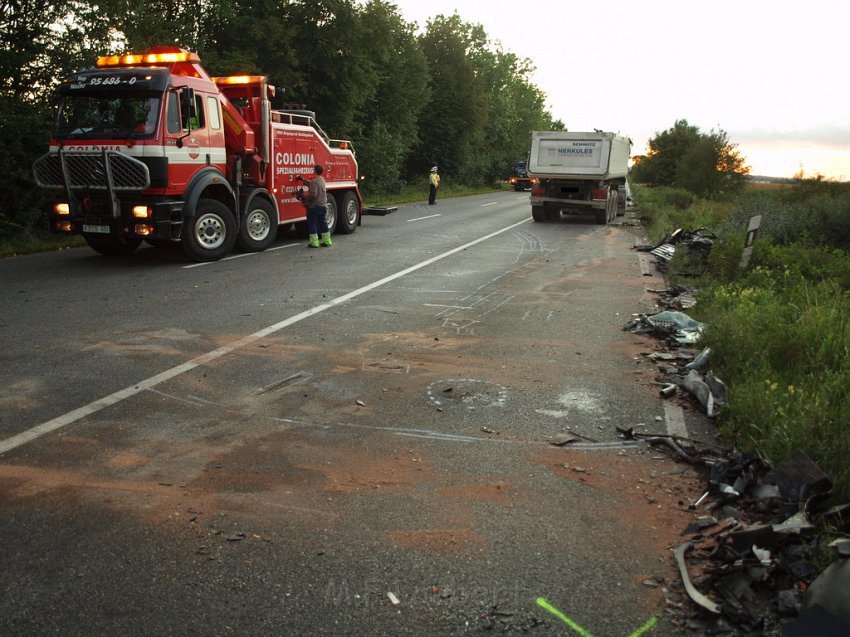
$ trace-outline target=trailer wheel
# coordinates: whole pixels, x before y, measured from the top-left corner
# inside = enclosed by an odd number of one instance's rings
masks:
[[[214,261],[226,256],[233,248],[236,242],[237,234],[236,222],[230,210],[222,202],[212,199],[201,199],[197,206],[195,215],[189,220],[188,227],[184,226],[182,245],[185,252],[192,259],[199,262]]]
[[[141,239],[110,236],[100,236],[84,235],[85,242],[94,250],[102,255],[112,257],[125,256],[130,254],[138,248],[142,241]]]
[[[546,221],[546,212],[542,206],[532,206],[532,217],[535,222],[542,222]]]
[[[336,232],[338,224],[338,208],[336,199],[333,193],[327,193],[327,203],[326,205],[327,209],[326,220],[328,227],[329,234],[334,234]]]
[[[346,191],[342,198],[342,202],[339,212],[339,220],[337,226],[337,231],[342,234],[350,234],[354,232],[359,224],[360,212],[359,206],[355,194],[350,191]]]
[[[256,196],[252,201],[250,206],[242,216],[236,244],[239,250],[246,252],[256,252],[263,251],[274,242],[277,232],[277,222],[273,207],[268,201]]]

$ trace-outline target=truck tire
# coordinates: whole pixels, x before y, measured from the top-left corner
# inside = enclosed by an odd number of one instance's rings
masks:
[[[236,244],[237,248],[244,252],[256,252],[263,251],[274,242],[277,234],[277,220],[273,206],[268,201],[256,196],[242,216]]]
[[[236,223],[233,215],[226,205],[215,199],[201,199],[198,203],[194,216],[190,218],[183,228],[182,245],[185,253],[192,259],[199,262],[205,262],[218,260],[230,253],[236,243],[237,235]]]
[[[546,214],[544,210],[543,206],[532,206],[532,217],[535,222],[546,222]]]
[[[127,238],[112,236],[100,236],[84,235],[85,242],[94,250],[102,255],[112,257],[125,256],[130,254],[138,248],[142,241],[141,239],[133,238]]]
[[[338,215],[337,232],[343,234],[350,234],[354,232],[359,224],[360,216],[360,211],[357,199],[354,193],[350,191],[346,191],[341,199],[341,204]]]
[[[608,210],[607,209],[603,210],[599,210],[595,211],[595,220],[597,225],[606,225],[608,220]]]
[[[326,219],[329,233],[333,234],[336,232],[338,224],[338,210],[336,198],[334,194],[329,192],[327,195],[327,205],[326,203],[327,210]]]

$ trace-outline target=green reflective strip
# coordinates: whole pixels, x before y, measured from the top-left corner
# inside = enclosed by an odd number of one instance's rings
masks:
[[[544,597],[538,597],[535,602],[541,607],[560,619],[576,632],[583,637],[593,637],[591,633],[590,633],[564,614],[558,609],[550,604]]]
[[[582,637],[592,637],[594,636],[558,609],[552,605],[544,597],[538,597],[536,600],[537,605],[543,608],[555,616],[560,619]],[[654,615],[645,623],[635,631],[628,636],[630,637],[639,637],[649,631],[657,622],[659,615]]]
[[[648,621],[629,636],[630,637],[638,637],[642,635],[651,629],[657,622],[659,615],[657,614],[651,617]]]

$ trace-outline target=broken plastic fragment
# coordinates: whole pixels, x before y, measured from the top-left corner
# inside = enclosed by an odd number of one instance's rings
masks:
[[[719,614],[721,610],[719,605],[706,597],[695,588],[691,582],[689,577],[684,559],[685,553],[693,547],[692,543],[687,542],[674,549],[673,551],[685,589],[691,599],[696,603],[713,613]]]
[[[705,409],[707,416],[712,417],[716,415],[715,406],[715,398],[709,387],[702,378],[698,371],[691,369],[682,382],[683,385],[689,392],[695,396]]]
[[[694,369],[698,370],[705,366],[709,362],[711,350],[710,347],[706,347],[696,358],[685,366],[689,370]]]

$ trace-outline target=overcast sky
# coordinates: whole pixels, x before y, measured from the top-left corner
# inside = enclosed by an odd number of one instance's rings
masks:
[[[504,49],[531,60],[538,69],[532,79],[548,96],[547,107],[572,131],[600,129],[624,133],[634,140],[633,154],[644,153],[648,139],[683,118],[706,133],[722,127],[756,174],[788,178],[802,168],[809,177],[818,172],[829,178],[850,180],[850,79],[847,74],[850,57],[850,3],[846,0],[604,0],[393,0],[406,22],[417,22],[422,29],[433,15],[458,13],[465,22],[482,25],[492,41],[498,41]]]

